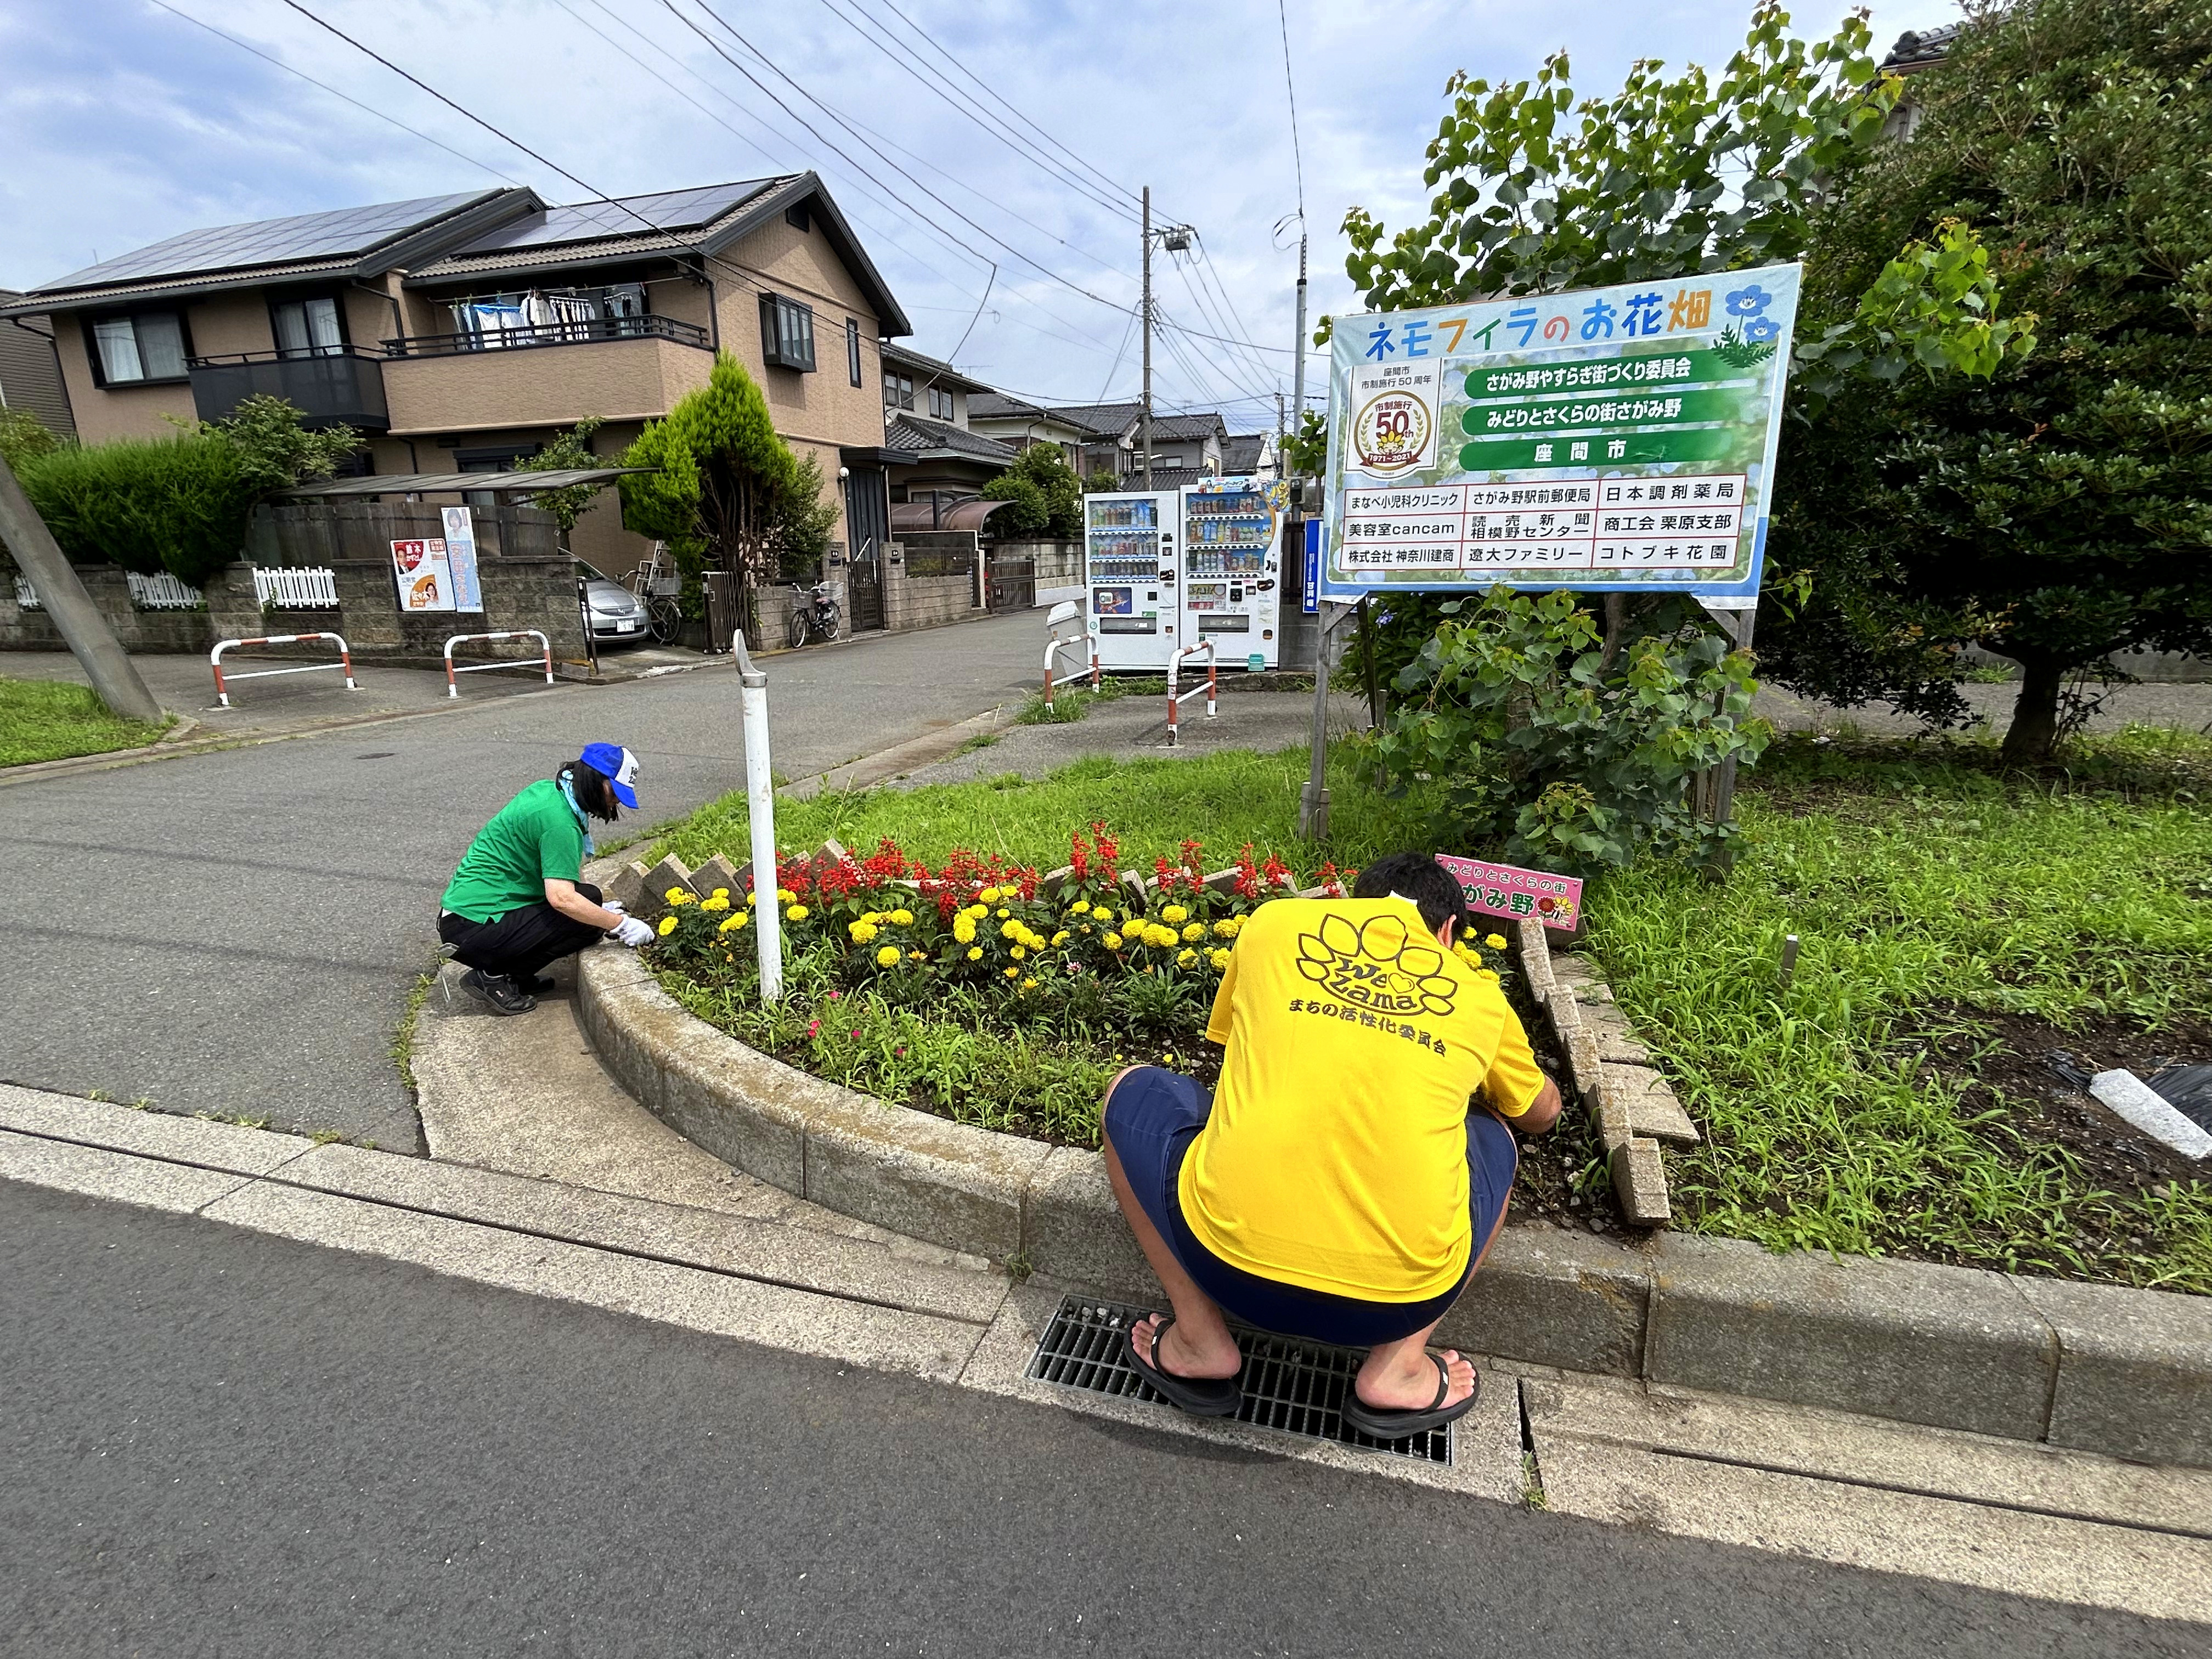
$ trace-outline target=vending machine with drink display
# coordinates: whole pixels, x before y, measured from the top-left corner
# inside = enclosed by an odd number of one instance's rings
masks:
[[[1104,672],[1162,671],[1176,648],[1181,632],[1176,548],[1181,530],[1177,490],[1095,494],[1085,496],[1085,574],[1087,625],[1097,643],[1098,665]]]
[[[1181,490],[1183,523],[1182,639],[1186,647],[1212,641],[1219,666],[1273,668],[1279,665],[1280,551],[1278,544],[1286,486],[1247,477],[1209,479]]]

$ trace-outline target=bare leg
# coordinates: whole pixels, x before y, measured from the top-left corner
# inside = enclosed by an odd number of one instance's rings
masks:
[[[1132,1330],[1139,1352],[1152,1364],[1176,1376],[1200,1379],[1224,1378],[1237,1374],[1243,1358],[1218,1307],[1188,1276],[1138,1200],[1110,1140],[1102,1139],[1109,1181],[1118,1204],[1169,1298],[1176,1316],[1163,1350],[1152,1346],[1158,1316],[1148,1316]],[[1128,1073],[1125,1070],[1109,1085],[1107,1097]]]
[[[1427,1409],[1436,1399],[1436,1364],[1426,1356],[1427,1343],[1441,1317],[1430,1327],[1399,1340],[1373,1346],[1354,1381],[1358,1398],[1376,1409]],[[1467,1399],[1476,1388],[1474,1367],[1454,1349],[1443,1352],[1449,1369],[1449,1389],[1442,1405],[1449,1406]],[[1499,1217],[1476,1259],[1474,1271],[1479,1271],[1504,1224],[1506,1206],[1501,1206]]]

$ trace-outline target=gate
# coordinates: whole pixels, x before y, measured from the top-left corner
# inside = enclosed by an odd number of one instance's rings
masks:
[[[847,625],[852,634],[879,630],[885,626],[883,576],[884,550],[889,536],[889,513],[885,476],[880,468],[854,466],[849,469],[846,491],[847,520],[851,556],[847,569]]]
[[[994,615],[1036,609],[1036,577],[1033,555],[1002,555],[994,552],[988,563],[988,608]]]

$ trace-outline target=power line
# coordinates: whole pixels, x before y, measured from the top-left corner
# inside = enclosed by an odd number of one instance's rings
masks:
[[[334,97],[519,188],[521,183],[495,167],[466,154],[417,129],[319,80],[270,53],[211,24],[167,3],[167,0],[149,0],[152,4],[206,31],[304,81]]]
[[[1292,83],[1289,42],[1287,33],[1286,0],[1278,0],[1279,22],[1282,41],[1286,92],[1293,143],[1297,206],[1303,226],[1304,215],[1302,159],[1296,110],[1294,87]]]

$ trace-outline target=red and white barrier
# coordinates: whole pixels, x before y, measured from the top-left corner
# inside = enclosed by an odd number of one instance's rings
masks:
[[[514,667],[519,659],[499,659],[482,664],[456,667],[452,657],[455,645],[470,641],[496,641],[518,637],[535,637],[540,641],[545,684],[549,685],[556,683],[548,636],[538,629],[500,631],[452,636],[445,643],[443,653],[450,697],[458,697],[457,673]]]
[[[220,641],[210,652],[210,660],[221,708],[230,708],[228,681],[331,670],[343,672],[347,690],[357,690],[350,664],[349,650],[343,638],[333,633],[312,633],[301,635]],[[325,640],[336,642],[339,653],[339,662],[225,675],[221,659],[225,651],[245,647],[280,645]]]
[[[1090,681],[1094,692],[1100,688],[1101,676],[1097,636],[1088,632],[1082,635],[1062,637],[1057,629],[1063,622],[1076,620],[1080,613],[1074,602],[1064,601],[1054,607],[1047,618],[1051,631],[1043,656],[1042,699],[1048,707],[1054,698],[1054,663],[1062,651],[1075,651],[1076,677],[1081,677],[1081,647],[1087,644],[1090,649]]]
[[[1217,653],[1214,641],[1206,640],[1197,645],[1182,648],[1171,656],[1168,665],[1167,718],[1167,746],[1177,745],[1180,703],[1203,692],[1206,698],[1205,719],[1214,720],[1217,711]],[[1207,674],[1204,686],[1194,685],[1179,695],[1177,690],[1178,676],[1182,659],[1202,652],[1207,656]]]

